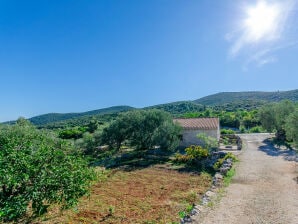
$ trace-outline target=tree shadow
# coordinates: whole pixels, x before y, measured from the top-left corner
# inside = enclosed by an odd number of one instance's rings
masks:
[[[259,150],[266,153],[267,155],[277,157],[283,157],[285,160],[290,161],[294,161],[298,162],[298,155],[296,151],[290,148],[283,149],[279,146],[274,144],[270,139],[266,139],[262,142],[266,145],[259,146]]]
[[[160,150],[134,150],[130,151],[124,151],[115,153],[105,157],[102,159],[93,162],[91,166],[102,166],[109,169],[120,169],[126,171],[131,171],[139,169],[143,169],[158,164],[163,164],[167,163],[170,159],[170,158],[175,152],[166,151]]]
[[[153,150],[142,150],[138,151],[134,150],[129,152],[119,152],[113,155],[107,157],[101,160],[95,161],[92,164],[92,166],[100,166],[104,167],[108,169],[115,169],[129,172],[132,171],[144,169],[151,167],[156,167],[162,169],[170,170],[174,170],[178,172],[185,173],[199,174],[204,171],[204,172],[213,173],[213,170],[207,167],[206,167],[204,163],[188,164],[179,164],[173,163],[172,159],[175,153],[184,151],[184,149],[179,149],[175,151],[167,151],[159,149]]]

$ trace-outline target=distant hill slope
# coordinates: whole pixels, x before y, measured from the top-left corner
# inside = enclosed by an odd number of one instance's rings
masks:
[[[202,111],[206,108],[202,105],[200,105],[191,101],[179,101],[177,102],[170,103],[157,105],[153,106],[143,108],[145,109],[157,109],[165,111],[175,116],[180,115],[186,113]]]
[[[276,102],[287,99],[296,102],[298,101],[298,89],[296,90],[287,91],[269,92],[262,92],[258,91],[246,92],[224,92],[211,95],[195,100],[193,102],[207,106],[214,106],[227,104],[232,103],[245,102],[256,102],[257,104],[261,103]]]
[[[216,110],[222,110],[233,111],[239,109],[243,109],[250,110],[258,108],[268,102],[276,102],[287,99],[298,103],[298,89],[297,90],[274,92],[224,92],[211,95],[192,101],[182,101],[157,105],[143,108],[144,109],[156,109],[163,110],[170,113],[175,117],[178,117],[186,113],[189,113],[203,111],[207,107],[212,107]],[[88,124],[91,118],[94,117],[103,123],[116,117],[118,113],[137,109],[129,106],[115,106],[113,107],[96,110],[80,113],[51,113],[33,117],[29,119],[33,124],[39,126],[40,128],[44,127],[48,128],[58,128],[68,126],[80,126]],[[8,124],[12,124],[16,121],[4,122]]]
[[[51,113],[38,116],[30,118],[29,121],[36,125],[45,125],[51,123],[59,122],[72,119],[89,116],[93,116],[109,114],[117,113],[131,110],[135,109],[135,108],[128,106],[116,106],[112,107],[96,110],[80,113]]]

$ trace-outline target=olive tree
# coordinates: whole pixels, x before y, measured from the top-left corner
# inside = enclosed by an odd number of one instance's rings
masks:
[[[296,110],[291,114],[289,116],[286,120],[285,128],[286,130],[286,135],[287,139],[291,141],[292,140],[295,145],[298,146],[298,108],[296,108]]]
[[[79,197],[87,193],[90,185],[90,181],[95,177],[94,171],[88,168],[86,161],[81,157],[79,153],[73,150],[72,146],[65,141],[55,139],[48,134],[36,129],[31,125],[28,125],[22,121],[13,126],[3,126],[0,130],[0,221],[16,220],[24,217],[28,214],[33,214],[33,216],[37,216],[46,212],[48,207],[53,203],[60,204],[61,208],[65,208],[73,205],[77,203]]]
[[[286,137],[286,130],[285,126],[286,124],[286,120],[289,115],[294,112],[295,108],[295,104],[290,101],[281,101],[283,102],[267,105],[265,106],[260,109],[259,114],[260,121],[262,125],[266,130],[271,131],[276,131],[276,139],[279,140],[284,141]]]
[[[108,127],[104,129],[102,138],[104,143],[114,146],[118,149],[120,148],[121,144],[125,141],[129,142],[131,146],[135,147],[138,150],[150,149],[157,145],[164,149],[172,149],[178,145],[179,139],[180,128],[174,123],[171,117],[168,113],[158,110],[137,110],[125,113],[120,116],[114,121]]]

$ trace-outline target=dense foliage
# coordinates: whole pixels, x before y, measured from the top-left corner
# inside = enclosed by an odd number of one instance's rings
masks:
[[[127,111],[134,109],[134,108],[127,106],[114,106],[116,107],[111,107],[102,109],[79,113],[53,113],[38,116],[28,119],[35,125],[44,125],[55,122],[63,121],[71,119],[79,118],[87,116],[103,115],[108,114],[117,113]]]
[[[292,113],[287,117],[285,125],[286,135],[289,140],[292,140],[296,147],[297,145],[298,147],[298,107],[296,107],[295,111]]]
[[[205,106],[189,101],[183,101],[179,102],[176,102],[172,103],[164,104],[157,105],[145,108],[143,109],[155,109],[162,110],[171,114],[175,116],[179,116],[182,114],[194,112],[201,112],[205,110]]]
[[[125,141],[131,146],[135,147],[137,149],[151,149],[155,146],[159,146],[163,149],[170,150],[176,148],[179,142],[180,127],[173,123],[172,117],[167,113],[162,111],[156,110],[139,110],[135,111],[131,111],[121,115],[106,128],[103,130],[102,139],[103,143],[109,144],[110,146],[114,146],[118,149],[120,149],[121,144]]]
[[[259,114],[260,120],[264,128],[268,131],[276,131],[276,140],[283,141],[287,140],[292,141],[296,144],[298,143],[297,138],[297,133],[298,128],[297,121],[297,115],[298,105],[290,101],[281,101],[283,102],[267,105],[260,109]]]
[[[195,103],[202,104],[208,106],[215,106],[233,103],[253,102],[260,103],[278,102],[284,100],[298,101],[298,90],[290,90],[292,91],[288,91],[266,92],[259,92],[255,91],[247,92],[227,92],[219,93],[207,96],[194,101]]]
[[[0,130],[0,220],[15,220],[28,215],[38,216],[46,212],[48,207],[53,203],[58,204],[63,208],[76,204],[79,197],[87,193],[90,182],[94,177],[94,172],[86,166],[87,164],[80,154],[73,150],[72,146],[66,142],[55,138],[48,133],[43,132],[36,129],[31,125],[21,120],[16,125],[10,126],[2,126]]]

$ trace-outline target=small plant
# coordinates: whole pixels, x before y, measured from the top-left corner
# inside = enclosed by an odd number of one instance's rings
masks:
[[[189,204],[186,208],[186,213],[188,214],[193,210],[194,206],[193,204]]]
[[[178,214],[181,219],[182,219],[186,216],[186,212],[184,211],[179,211],[179,213]]]
[[[258,126],[254,126],[256,127],[252,127],[249,131],[249,133],[259,133],[263,132],[263,131],[262,127]]]
[[[230,153],[228,153],[223,157],[225,158],[218,159],[218,161],[214,164],[213,168],[216,170],[217,170],[221,167],[223,163],[226,159],[231,158],[233,161],[234,162],[238,161],[237,157],[233,154],[229,152]]]
[[[197,160],[203,159],[208,157],[210,155],[208,149],[203,148],[200,146],[195,146],[193,145],[185,149],[186,155],[180,154],[181,153],[176,153],[174,157],[174,162],[181,164],[190,164]]]
[[[193,145],[185,149],[187,155],[191,157],[193,159],[200,159],[205,158],[209,156],[209,152],[208,149],[203,148],[200,146],[195,146]]]
[[[176,153],[173,160],[177,163],[180,164],[188,163],[192,161],[192,158],[188,155],[183,155],[179,153]]]
[[[224,179],[224,186],[226,187],[230,185],[232,179],[236,172],[234,168],[233,168],[229,170],[226,175]]]
[[[186,216],[190,214],[194,207],[194,205],[192,204],[188,204],[186,208],[185,209],[185,210],[179,212],[178,214],[181,219],[185,218]]]
[[[115,211],[115,207],[111,205],[110,205],[108,209],[109,215],[109,216],[113,216],[113,215]]]
[[[230,129],[221,129],[220,133],[221,131],[221,134],[235,134],[235,131],[234,131]]]

